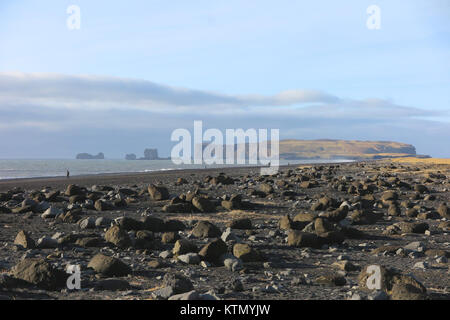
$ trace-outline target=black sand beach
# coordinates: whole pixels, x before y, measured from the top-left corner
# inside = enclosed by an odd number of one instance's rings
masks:
[[[0,297],[4,299],[152,299],[328,299],[335,300],[358,299],[450,299],[450,279],[448,259],[450,255],[449,217],[450,187],[450,166],[428,164],[406,164],[376,161],[357,163],[283,166],[275,176],[259,176],[259,168],[229,168],[83,176],[67,178],[40,178],[0,181]],[[81,269],[81,288],[71,290],[66,287],[67,265],[79,265]],[[380,290],[370,290],[367,286],[368,273],[366,268],[371,265],[380,266],[382,280]]]

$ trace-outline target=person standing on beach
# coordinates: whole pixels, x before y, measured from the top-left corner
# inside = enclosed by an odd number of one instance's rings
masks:
[[[69,176],[70,178],[70,173],[68,169],[67,170],[66,176],[68,180]]]

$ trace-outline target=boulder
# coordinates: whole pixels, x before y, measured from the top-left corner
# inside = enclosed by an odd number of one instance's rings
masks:
[[[172,251],[175,256],[193,252],[193,253],[197,253],[198,249],[195,243],[186,239],[181,239],[176,241],[174,247]]]
[[[205,260],[213,263],[220,264],[220,257],[228,251],[228,248],[225,242],[224,243],[221,239],[217,239],[207,244],[200,250],[199,255]]]
[[[240,243],[238,243],[233,246],[233,254],[236,258],[240,259],[244,262],[252,262],[261,261],[263,260],[261,254],[250,246],[251,245]]]
[[[194,197],[192,200],[192,205],[196,208],[201,212],[214,212],[216,209],[215,203],[206,198],[200,197]]]
[[[320,248],[323,244],[321,239],[315,234],[313,233],[309,233],[296,230],[290,230],[289,234],[288,235],[288,245],[296,247],[305,247]]]
[[[131,240],[126,230],[117,225],[116,225],[109,228],[105,234],[105,240],[108,242],[112,243],[118,247],[121,248],[126,248],[131,246],[132,244]]]
[[[252,229],[252,223],[250,219],[248,218],[241,218],[239,219],[235,219],[228,223],[227,222],[227,227],[229,227],[232,229],[240,229],[245,230]]]
[[[31,249],[35,248],[35,242],[29,235],[27,231],[21,230],[17,235],[13,243],[21,246],[26,249]]]
[[[117,276],[125,276],[131,273],[131,268],[120,260],[116,258],[107,256],[99,253],[92,258],[88,264],[88,268],[92,268],[98,273],[104,276],[110,277]]]
[[[11,271],[14,277],[25,281],[28,283],[35,285],[43,289],[50,290],[55,290],[63,288],[66,284],[66,280],[67,276],[64,271],[59,270],[54,268],[51,264],[43,259],[24,259],[14,266]]]
[[[208,221],[199,221],[195,226],[192,231],[192,235],[193,235],[198,238],[211,238],[218,237],[222,234],[221,233],[220,229],[216,226]]]
[[[163,186],[158,186],[152,185],[148,187],[148,192],[153,200],[158,201],[165,200],[169,199],[169,192],[167,188]]]

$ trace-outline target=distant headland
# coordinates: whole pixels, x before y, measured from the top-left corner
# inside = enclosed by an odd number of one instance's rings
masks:
[[[148,148],[144,150],[144,157],[137,158],[136,154],[132,153],[131,154],[127,154],[125,157],[126,160],[170,160],[170,158],[162,158],[158,156],[158,150],[155,148]]]
[[[374,141],[340,140],[324,139],[316,140],[307,140],[289,139],[287,140],[281,140],[279,144],[279,151],[280,159],[289,160],[339,159],[358,160],[369,160],[399,158],[411,157],[416,158],[430,158],[430,156],[417,154],[414,145],[390,141]],[[170,157],[164,158],[159,157],[157,148],[146,148],[143,157],[138,157],[135,153],[125,154],[125,160],[170,160]],[[93,155],[86,153],[81,153],[76,156],[76,159],[105,159],[104,155],[101,151],[98,155]],[[248,156],[248,143],[246,143],[246,153]],[[204,149],[207,144],[203,144]],[[224,147],[224,155],[225,153],[225,145]]]
[[[88,153],[80,153],[76,155],[76,159],[85,160],[90,160],[97,159],[101,160],[105,158],[103,153],[101,152],[96,155],[92,155]]]

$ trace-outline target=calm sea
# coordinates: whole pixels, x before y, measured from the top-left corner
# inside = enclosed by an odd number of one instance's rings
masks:
[[[70,171],[71,176],[93,174],[116,173],[145,172],[170,170],[185,169],[198,169],[205,168],[205,165],[176,165],[170,160],[139,160],[135,161],[106,159],[104,160],[58,160],[54,159],[48,160],[0,160],[0,179],[28,178],[37,177],[53,177],[66,175],[66,170]],[[334,161],[326,160],[321,160],[305,161],[307,160],[288,161],[280,160],[280,165],[295,164],[321,163],[340,162],[348,162],[352,160],[338,160]],[[206,167],[211,168],[226,167],[225,165],[212,165]]]

